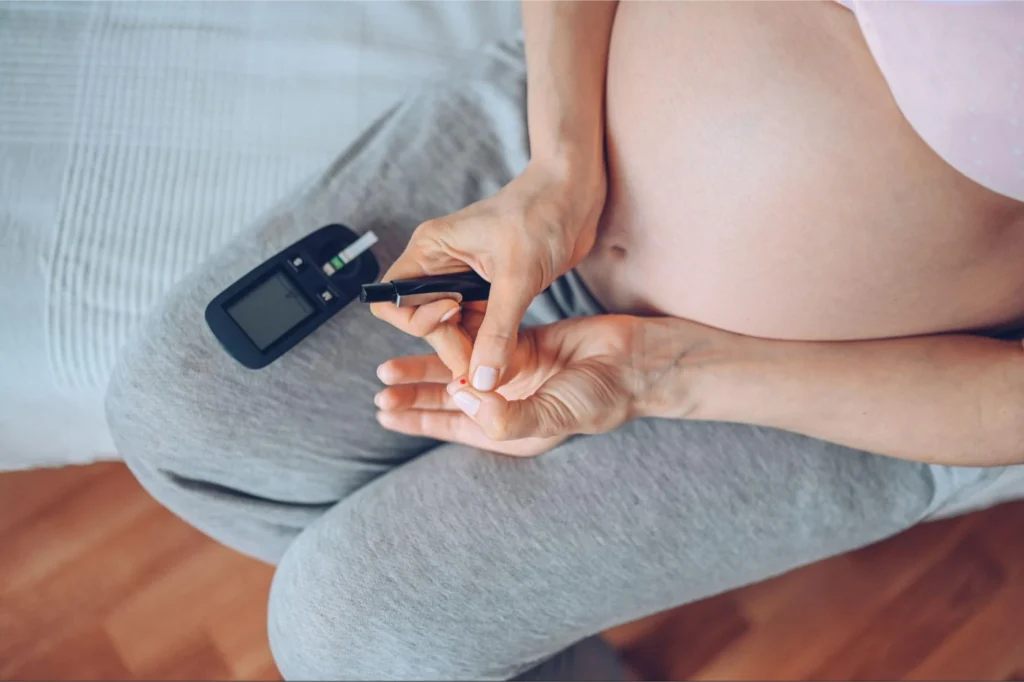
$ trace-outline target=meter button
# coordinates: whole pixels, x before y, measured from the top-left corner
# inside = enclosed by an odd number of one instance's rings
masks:
[[[304,261],[302,257],[298,255],[290,257],[290,265],[296,270],[301,270],[304,266]]]
[[[323,302],[327,303],[333,300],[334,296],[331,291],[325,289],[319,293],[319,297]]]

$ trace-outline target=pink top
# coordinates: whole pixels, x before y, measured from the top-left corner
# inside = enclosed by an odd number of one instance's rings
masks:
[[[871,51],[886,80],[898,106],[914,129],[945,161],[972,180],[996,192],[1024,201],[1024,3],[1010,0],[841,0],[856,16]]]

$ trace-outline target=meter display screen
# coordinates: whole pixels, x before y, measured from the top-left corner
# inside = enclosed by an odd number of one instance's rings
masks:
[[[279,270],[229,306],[226,311],[259,350],[263,351],[288,332],[315,312],[315,307],[303,293],[296,287],[285,273]]]

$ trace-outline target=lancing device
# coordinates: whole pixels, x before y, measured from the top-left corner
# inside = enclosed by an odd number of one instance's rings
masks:
[[[474,271],[428,276],[420,278],[396,280],[384,283],[364,284],[361,289],[360,300],[365,303],[390,302],[398,306],[413,306],[446,299],[464,302],[485,300],[489,297],[490,284]]]

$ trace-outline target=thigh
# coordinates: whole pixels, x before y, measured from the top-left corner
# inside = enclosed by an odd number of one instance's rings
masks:
[[[404,248],[411,232],[423,219],[444,215],[497,191],[525,165],[527,152],[523,103],[525,82],[520,45],[512,43],[487,48],[441,83],[430,84],[381,118],[324,172],[222,248],[173,289],[119,356],[107,395],[108,419],[117,447],[140,480],[160,501],[206,532],[239,549],[271,560],[309,520],[380,474],[437,444],[430,440],[399,435],[378,427],[372,398],[380,386],[374,372],[380,361],[430,349],[371,316],[367,307],[355,301],[280,359],[258,372],[243,368],[221,349],[204,321],[204,309],[212,298],[255,265],[324,224],[342,222],[360,233],[373,229],[381,240],[373,249],[384,272]]]
[[[891,535],[919,521],[928,510],[934,494],[930,469],[925,465],[858,452],[789,433],[740,425],[647,420],[630,424],[608,435],[574,438],[549,453],[532,459],[505,458],[454,445],[442,446],[381,477],[334,507],[297,537],[280,564],[271,593],[271,641],[281,669],[289,678],[510,678],[584,638],[616,624],[758,580]]]

